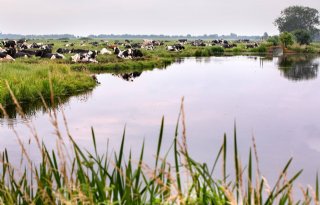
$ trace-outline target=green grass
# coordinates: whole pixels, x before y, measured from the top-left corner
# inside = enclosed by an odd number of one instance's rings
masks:
[[[97,145],[95,133],[92,128],[92,153],[78,145],[68,132],[68,141],[64,141],[57,126],[57,150],[50,150],[35,137],[35,140],[38,144],[38,150],[42,160],[40,164],[33,163],[28,154],[22,142],[18,140],[26,164],[25,168],[17,169],[13,166],[6,150],[0,155],[0,204],[7,204],[205,204],[266,204],[300,204],[319,203],[318,175],[316,178],[314,191],[309,187],[303,190],[303,198],[298,201],[293,201],[293,189],[297,187],[295,181],[302,171],[289,175],[288,170],[292,162],[291,158],[285,165],[274,185],[269,184],[267,180],[260,173],[256,146],[254,142],[248,153],[246,162],[240,160],[238,148],[236,127],[234,128],[233,147],[228,150],[227,141],[231,139],[223,135],[221,145],[213,159],[211,168],[207,163],[194,160],[188,151],[184,112],[182,105],[181,112],[178,118],[175,133],[171,136],[164,136],[165,122],[163,117],[160,125],[157,147],[154,154],[154,162],[150,164],[144,163],[145,151],[145,143],[141,142],[140,154],[135,157],[130,152],[125,152],[126,134],[124,129],[119,150],[110,153],[108,145],[101,153]],[[172,145],[167,148],[163,148],[162,142],[165,137],[172,138]],[[55,115],[50,115],[54,126],[58,123]],[[232,155],[231,161],[227,161],[227,155]],[[233,164],[229,170],[227,164]],[[70,141],[72,150],[68,145]]]
[[[95,81],[85,72],[77,72],[72,70],[69,65],[59,64],[52,62],[44,62],[29,64],[20,62],[0,63],[0,103],[6,106],[12,104],[13,102],[8,89],[6,83],[11,87],[18,101],[22,103],[31,103],[40,100],[40,94],[46,99],[50,99],[49,75],[52,81],[54,94],[60,97],[73,95],[92,89],[95,85]]]
[[[88,91],[94,87],[94,83],[89,76],[90,72],[125,73],[135,71],[151,70],[155,68],[164,68],[172,63],[177,59],[187,57],[202,57],[228,55],[237,55],[254,53],[265,54],[271,44],[266,42],[261,43],[259,47],[250,49],[246,49],[244,43],[238,43],[236,48],[227,49],[217,46],[196,47],[186,44],[185,49],[179,52],[171,52],[166,50],[166,45],[171,45],[177,42],[173,41],[168,41],[162,46],[158,46],[153,50],[146,50],[142,49],[144,56],[143,58],[130,60],[128,59],[120,59],[113,55],[98,55],[97,59],[100,63],[96,64],[75,64],[70,61],[71,54],[66,54],[66,59],[52,61],[47,59],[41,59],[34,57],[27,59],[18,59],[14,62],[8,63],[0,63],[0,103],[6,105],[13,104],[5,85],[5,79],[10,85],[14,85],[14,92],[18,101],[24,103],[37,101],[40,92],[45,98],[49,98],[48,81],[48,73],[51,73],[53,80],[53,86],[56,96],[60,97],[74,95],[82,91]],[[76,40],[71,40],[67,43],[74,43],[75,47],[68,47],[69,49],[73,48],[77,48],[95,50],[100,50],[107,45],[101,42],[99,38],[86,41],[85,46],[81,46],[82,40],[78,39]],[[314,43],[308,46],[293,45],[290,50],[299,53],[320,53],[320,43]],[[53,53],[59,48],[63,48],[66,43],[58,40],[36,40],[31,42],[54,43]],[[89,44],[89,43],[97,40],[100,44],[96,47]],[[109,39],[109,44],[111,45],[115,42]],[[142,42],[142,40],[136,40],[133,42]],[[121,45],[120,49],[125,49]]]

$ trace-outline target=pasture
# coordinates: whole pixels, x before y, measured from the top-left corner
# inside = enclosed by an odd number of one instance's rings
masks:
[[[152,43],[144,46],[144,40],[123,40],[98,39],[82,38],[84,39],[50,40],[45,39],[37,40],[28,40],[26,44],[52,45],[51,52],[54,53],[62,49],[67,49],[67,52],[62,54],[64,59],[51,59],[32,56],[28,58],[16,58],[14,62],[1,62],[1,75],[0,80],[1,90],[0,103],[7,105],[12,103],[5,81],[11,86],[19,102],[32,102],[39,98],[39,92],[47,99],[49,97],[48,88],[49,73],[51,73],[52,80],[54,85],[55,96],[59,97],[76,94],[81,91],[91,89],[95,86],[93,80],[89,77],[90,73],[101,72],[118,73],[144,69],[163,68],[180,58],[187,57],[199,57],[219,55],[240,55],[253,53],[266,55],[271,44],[267,42],[241,42],[213,43],[215,41],[204,41],[198,40],[194,41],[184,42],[182,49],[171,51],[167,48],[177,45],[178,41],[153,41],[157,43]],[[89,62],[85,63],[79,62],[73,62],[72,58],[71,50],[86,50],[98,53],[94,58],[96,63]],[[142,56],[135,58],[122,58],[115,54],[112,48],[116,47],[123,51],[128,50],[128,44],[130,47],[137,46],[138,50],[142,51]],[[319,42],[308,46],[293,45],[291,50],[298,52],[319,53],[320,49]],[[104,48],[110,53],[106,54],[99,53]],[[30,49],[28,50],[35,51],[40,49]]]

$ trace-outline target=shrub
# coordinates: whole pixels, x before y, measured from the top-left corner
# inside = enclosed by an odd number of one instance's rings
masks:
[[[279,36],[275,35],[276,36],[272,36],[267,39],[267,42],[272,43],[273,46],[276,46],[280,44]]]
[[[284,32],[280,34],[280,40],[284,47],[286,48],[291,45],[293,45],[294,41],[293,39],[293,35],[291,33],[287,32]]]

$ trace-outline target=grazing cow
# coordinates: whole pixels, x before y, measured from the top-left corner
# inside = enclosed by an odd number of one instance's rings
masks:
[[[78,53],[76,54],[70,58],[73,60],[71,61],[76,63],[78,62],[85,63],[98,63],[98,61],[94,58],[91,57],[93,56],[88,53],[82,53],[80,54]]]
[[[132,57],[132,49],[128,49],[124,51],[120,51],[118,55],[116,56],[123,59],[131,59]]]
[[[200,40],[196,40],[192,42],[191,41],[191,45],[196,46],[206,46],[205,42],[203,40],[199,39]]]
[[[6,49],[5,53],[9,55],[13,58],[14,58],[14,57],[17,52],[15,48],[9,48],[7,49]]]
[[[48,44],[46,45],[42,45],[40,48],[40,49],[45,50],[50,50],[48,49],[52,50],[53,46],[52,44]]]
[[[178,42],[182,44],[186,44],[188,40],[186,39],[178,39]]]
[[[89,42],[91,43],[88,43],[92,45],[96,47],[100,44],[98,42]]]
[[[0,52],[0,58],[4,58],[9,54],[3,53],[5,52]]]
[[[129,49],[122,51],[118,48],[115,49],[115,50],[117,49],[118,54],[117,55],[116,53],[117,57],[124,59],[140,58],[143,57],[143,52],[142,54],[141,50],[135,49]]]
[[[154,50],[154,46],[152,45],[148,45],[140,47],[143,48],[147,50]]]
[[[5,41],[5,39],[2,43],[5,48],[15,48],[17,44],[17,42],[13,40],[11,40]]]
[[[142,44],[138,43],[135,43],[131,44],[132,48],[137,49],[137,48],[141,48]]]
[[[9,55],[5,53],[0,53],[0,61],[15,61],[15,59]]]
[[[28,58],[32,56],[27,53],[23,52],[17,52],[14,56],[14,58]]]
[[[69,53],[72,52],[68,49],[64,48],[58,48],[57,51],[57,53],[62,54]]]
[[[132,58],[139,58],[143,57],[143,54],[141,50],[136,49],[132,49]]]
[[[32,45],[25,42],[26,43],[20,44],[18,44],[19,49],[23,50],[28,49],[30,49]]]
[[[165,48],[169,51],[177,51],[175,47],[173,46],[168,46]]]
[[[126,49],[132,48],[133,47],[129,44],[126,44],[124,45]]]
[[[117,55],[121,52],[119,48],[117,47],[112,48],[114,49],[114,54]]]
[[[176,44],[174,45],[178,51],[179,50],[185,49],[186,48],[182,45],[180,44]]]
[[[38,51],[30,50],[25,49],[24,51],[23,49],[23,53],[25,53],[31,56],[34,55],[36,55],[36,52]]]
[[[78,49],[73,49],[72,48],[71,53],[88,53],[89,51],[90,50]]]
[[[61,54],[57,53],[59,54],[55,54],[51,53],[51,50],[39,50],[38,52],[37,50],[35,56],[43,58],[48,58],[52,60],[55,59],[64,59],[65,57]]]
[[[112,52],[105,48],[103,48],[100,52],[100,54],[112,54]]]
[[[247,50],[249,48],[255,48],[259,46],[257,43],[250,43],[252,44],[247,44],[246,46]]]
[[[25,39],[19,39],[17,42],[17,44],[23,44],[27,42],[27,40]]]
[[[169,51],[181,51],[182,49],[186,49],[185,48],[183,45],[179,44],[174,44],[176,45],[168,46],[165,48]]]

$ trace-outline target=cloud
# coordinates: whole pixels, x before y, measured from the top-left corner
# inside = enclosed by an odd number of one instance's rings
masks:
[[[6,33],[43,34],[58,33],[69,33],[81,35],[107,33],[159,34],[210,34],[214,33],[223,34],[228,34],[232,32],[240,34],[257,34],[262,35],[263,32],[276,33],[276,28],[272,25],[273,21],[279,14],[282,9],[288,6],[297,4],[310,6],[319,9],[318,0],[307,0],[283,1],[269,0],[271,1],[251,0],[236,1],[228,0],[221,1],[201,0],[196,1],[188,0],[137,0],[133,1],[121,0],[111,0],[107,1],[101,0],[58,0],[54,1],[42,0],[31,0],[27,1],[9,0],[3,0],[1,7],[7,9],[2,9],[2,16],[6,16],[6,21],[0,21],[1,32]]]

